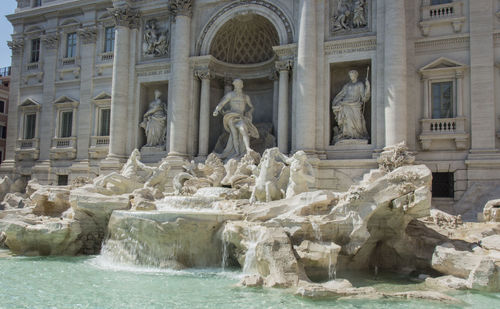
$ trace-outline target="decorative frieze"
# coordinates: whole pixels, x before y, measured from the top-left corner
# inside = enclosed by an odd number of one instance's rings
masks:
[[[445,38],[429,39],[420,40],[415,42],[415,52],[418,53],[432,52],[438,50],[461,50],[468,49],[470,45],[470,39],[468,35],[462,35],[458,36]]]
[[[169,9],[172,15],[177,16],[186,16],[191,17],[192,15],[192,0],[170,0],[169,7]]]
[[[331,2],[333,9],[333,13],[330,19],[330,32],[333,34],[345,33],[363,31],[368,29],[368,10],[369,6],[367,0],[335,0]]]
[[[57,33],[50,33],[43,36],[42,35],[42,40],[43,46],[47,49],[53,49],[57,48],[59,39],[59,34]]]
[[[136,67],[136,73],[138,77],[145,77],[150,76],[165,75],[170,73],[171,71],[171,63],[166,63],[168,64],[151,66],[151,65],[146,66]]]
[[[81,40],[83,44],[92,44],[96,42],[97,34],[97,28],[95,27],[84,27],[86,28],[79,29],[78,32],[80,36]]]
[[[24,45],[24,40],[20,39],[18,39],[16,40],[8,41],[7,43],[9,48],[12,50],[12,54],[14,55],[18,55],[22,54],[22,52]]]
[[[122,7],[118,8],[112,8],[107,10],[113,18],[116,26],[122,26],[127,27],[133,29],[138,29],[140,25],[140,13],[138,10],[127,7]]]
[[[325,55],[338,55],[359,52],[373,51],[376,50],[376,45],[377,43],[375,35],[370,37],[366,37],[353,39],[334,41],[325,42]]]

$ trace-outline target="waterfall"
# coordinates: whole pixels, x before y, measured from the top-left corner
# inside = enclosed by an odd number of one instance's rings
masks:
[[[333,252],[330,252],[329,260],[328,273],[328,279],[331,280],[336,280],[336,266],[333,262],[332,264],[332,256]]]
[[[229,237],[228,233],[225,232],[225,229],[222,233],[222,246],[223,250],[222,255],[222,259],[221,266],[223,270],[225,270],[229,256],[228,248],[227,248],[229,241]]]
[[[249,232],[249,238],[247,241],[247,251],[245,255],[245,261],[243,267],[243,272],[247,274],[254,274],[258,273],[257,267],[256,252],[257,245],[261,242],[264,235],[263,230],[259,229],[254,230],[250,229]]]
[[[316,240],[321,242],[322,240],[322,236],[321,232],[320,227],[317,222],[311,221],[311,226],[313,230],[314,234]]]

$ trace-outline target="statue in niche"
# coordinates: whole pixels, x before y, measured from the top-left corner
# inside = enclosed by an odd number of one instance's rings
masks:
[[[143,121],[139,124],[145,131],[147,139],[146,147],[152,147],[161,146],[165,145],[166,132],[167,120],[166,105],[160,98],[162,94],[157,88],[154,92],[155,98],[149,105],[148,111],[143,115]]]
[[[163,56],[168,54],[169,48],[168,38],[169,34],[168,30],[164,31],[160,31],[158,28],[156,19],[151,19],[146,23],[144,31],[144,36],[143,51],[145,55],[159,56]]]
[[[229,138],[223,152],[219,155],[222,159],[239,158],[246,154],[251,152],[250,143],[250,137],[259,138],[259,134],[257,129],[252,122],[252,116],[254,108],[252,104],[249,96],[243,93],[243,82],[240,78],[233,81],[234,91],[227,93],[222,99],[213,112],[213,116],[217,116],[220,112],[224,115],[223,120],[224,129],[229,133]],[[229,105],[229,109],[224,109],[225,105]]]
[[[342,90],[334,97],[332,104],[332,110],[338,125],[338,131],[335,132],[334,137],[334,142],[347,139],[364,140],[368,139],[368,135],[364,115],[364,104],[369,101],[371,95],[370,90],[370,83],[368,79],[369,70],[368,68],[365,83],[358,81],[358,71],[354,70],[349,71],[348,75],[351,81],[343,86]]]
[[[332,24],[331,29],[332,32],[345,31],[350,31],[356,28],[363,28],[367,26],[367,21],[366,0],[338,0],[336,8],[334,14],[331,19]]]

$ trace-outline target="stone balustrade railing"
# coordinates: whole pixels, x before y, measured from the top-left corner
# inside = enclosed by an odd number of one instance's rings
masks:
[[[461,17],[463,14],[462,10],[463,4],[462,2],[455,1],[445,4],[436,5],[422,6],[422,20],[431,20],[445,18]]]
[[[39,139],[18,139],[16,142],[16,148],[22,150],[31,149],[35,149],[39,148]]]
[[[53,138],[52,141],[52,147],[55,148],[75,148],[76,146],[76,137],[67,137],[63,138]]]
[[[465,126],[466,118],[462,117],[458,118],[450,118],[428,119],[421,119],[422,125],[422,134],[428,134],[459,133],[465,133]]]
[[[91,147],[107,147],[109,144],[110,139],[109,136],[92,136],[91,139]]]

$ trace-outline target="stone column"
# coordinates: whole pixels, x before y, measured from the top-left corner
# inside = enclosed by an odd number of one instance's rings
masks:
[[[317,69],[317,45],[316,8],[317,0],[301,0],[300,5],[300,19],[298,43],[297,66],[297,97],[294,99],[296,116],[294,129],[295,139],[295,144],[293,148],[296,150],[303,150],[314,154],[316,140],[315,136],[316,128],[316,97],[317,81],[316,77]]]
[[[129,64],[130,48],[130,39],[131,29],[139,27],[139,11],[126,7],[108,9],[113,17],[116,25],[115,36],[115,41],[113,67],[112,94],[111,104],[110,135],[109,154],[105,161],[121,161],[127,157],[126,148],[127,142],[128,120],[128,108],[130,100],[129,95],[129,70],[131,69]]]
[[[407,108],[406,103],[407,89],[407,82],[406,73],[407,69],[406,52],[406,32],[405,9],[405,1],[397,0],[384,0],[385,8],[385,30],[384,53],[385,97],[385,145],[392,145],[406,140],[407,136]]]
[[[198,153],[198,157],[205,157],[208,155],[209,139],[210,108],[210,81],[214,76],[212,72],[208,70],[201,70],[196,72],[196,75],[201,81],[200,105],[199,136],[198,140],[199,144]]]
[[[281,61],[276,63],[276,68],[279,72],[279,92],[278,115],[278,148],[282,153],[287,154],[288,152],[288,124],[289,112],[288,112],[289,72],[292,66],[292,61]]]
[[[189,103],[190,77],[189,59],[190,47],[190,32],[192,8],[192,0],[170,0],[170,10],[175,19],[172,35],[172,63],[171,96],[170,109],[171,115],[169,145],[170,145],[169,156],[176,156],[183,157],[187,156],[188,150]]]

